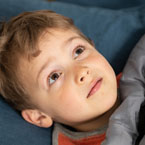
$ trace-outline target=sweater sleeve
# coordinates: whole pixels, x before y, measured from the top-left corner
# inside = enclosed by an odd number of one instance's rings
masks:
[[[120,92],[121,98],[123,102],[122,103],[119,107],[113,114],[110,119],[109,126],[109,127],[106,134],[106,139],[103,143],[103,145],[134,145],[136,139],[138,135],[137,126],[138,119],[140,107],[142,103],[144,100],[144,96],[145,76],[145,35],[144,35],[134,48],[128,60],[123,72],[123,75],[120,81]]]

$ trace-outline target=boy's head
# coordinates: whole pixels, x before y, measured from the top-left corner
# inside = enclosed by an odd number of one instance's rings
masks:
[[[26,12],[12,19],[1,27],[0,48],[0,91],[6,100],[16,109],[22,112],[23,118],[29,122],[41,127],[48,127],[52,125],[53,121],[59,122],[81,130],[85,130],[86,126],[97,118],[106,117],[104,114],[114,106],[117,97],[116,80],[114,72],[109,64],[106,60],[94,47],[90,40],[81,33],[73,24],[72,20],[48,10],[42,10],[44,11]]]

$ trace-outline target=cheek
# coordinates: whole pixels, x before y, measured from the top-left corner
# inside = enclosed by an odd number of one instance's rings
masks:
[[[84,114],[84,110],[87,108],[86,103],[82,96],[77,93],[76,89],[72,87],[67,87],[67,90],[64,90],[60,97],[58,101],[59,105],[56,111],[57,115],[57,117],[58,115],[60,120],[59,121],[61,120],[70,122],[74,122],[80,119],[80,113],[83,114]]]
[[[60,101],[62,105],[62,109],[65,110],[65,111],[71,113],[69,112],[74,112],[78,109],[80,109],[78,108],[82,106],[80,105],[81,103],[81,96],[78,95],[76,91],[77,90],[71,87],[71,89],[66,88],[68,89],[64,91],[61,96]]]
[[[99,64],[100,69],[102,72],[103,73],[104,73],[107,78],[108,79],[112,79],[113,82],[115,78],[115,82],[116,80],[116,76],[114,71],[112,67],[106,59],[101,55],[100,54],[97,61],[101,64]]]
[[[95,72],[101,75],[104,75],[108,77],[112,77],[113,76],[114,78],[115,74],[114,71],[109,63],[102,55],[97,52],[95,53],[88,58],[87,62],[89,62],[92,67],[93,67],[94,69],[95,67],[97,72]]]
[[[108,61],[107,61],[105,57],[100,54],[98,54],[98,62],[100,62],[100,67],[101,65],[103,69],[108,69],[106,70],[112,71],[112,68]]]

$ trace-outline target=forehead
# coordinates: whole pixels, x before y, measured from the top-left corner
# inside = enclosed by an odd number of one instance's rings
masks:
[[[48,42],[50,46],[52,44],[54,45],[60,42],[60,43],[62,42],[63,44],[63,41],[67,41],[69,39],[73,37],[77,37],[82,38],[76,31],[70,29],[66,30],[58,29],[52,29],[48,30],[46,29],[39,38],[38,43],[38,48],[41,50],[43,50],[43,48],[46,44],[47,43],[48,45]]]

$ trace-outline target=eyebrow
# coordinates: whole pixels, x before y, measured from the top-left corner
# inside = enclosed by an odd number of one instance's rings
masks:
[[[49,66],[50,63],[50,59],[48,59],[42,66],[38,72],[36,79],[38,80],[39,77],[43,70],[48,66]],[[72,37],[66,40],[63,45],[67,45],[73,41],[75,39],[83,39],[79,36],[75,36],[73,37]]]

